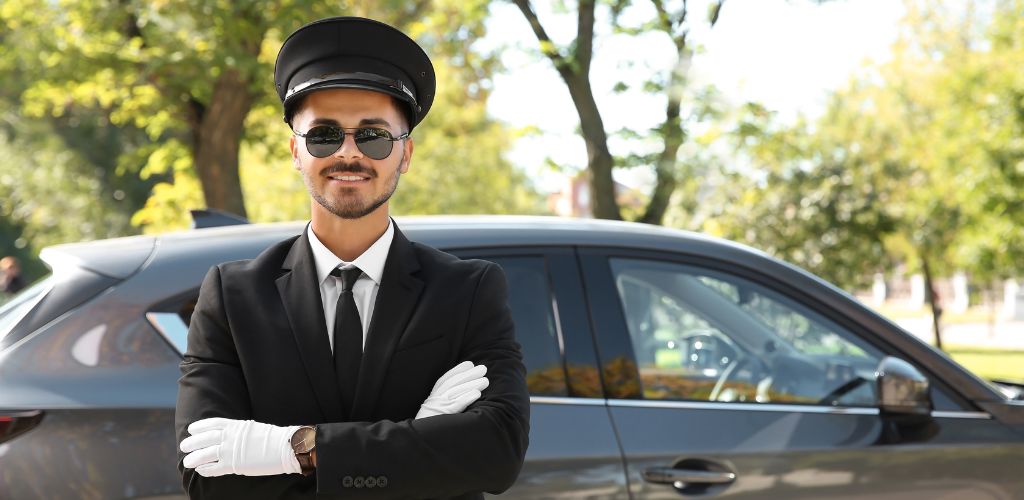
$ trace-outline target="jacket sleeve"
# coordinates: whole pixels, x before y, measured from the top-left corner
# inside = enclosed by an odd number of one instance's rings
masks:
[[[480,271],[459,358],[486,365],[489,384],[480,398],[461,413],[414,420],[319,424],[317,428],[317,490],[319,494],[338,495],[355,493],[343,483],[345,477],[369,476],[386,478],[386,486],[359,489],[359,498],[376,499],[448,497],[470,492],[502,493],[514,483],[521,469],[528,445],[530,407],[521,347],[515,339],[513,322],[507,299],[507,280],[499,265],[488,263]]]
[[[179,379],[175,416],[177,463],[183,486],[190,498],[255,498],[266,494],[268,486],[272,487],[273,479],[229,475],[210,478],[203,477],[190,468],[185,468],[182,462],[185,455],[178,446],[188,434],[187,427],[191,422],[210,417],[245,419],[252,418],[247,389],[222,301],[221,273],[218,265],[209,270],[202,283],[198,300],[192,315],[187,338],[187,348],[180,366],[182,375]]]

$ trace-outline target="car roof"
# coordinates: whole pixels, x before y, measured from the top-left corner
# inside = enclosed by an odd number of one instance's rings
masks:
[[[739,251],[767,256],[761,252],[737,243],[702,234],[643,223],[548,216],[492,215],[431,215],[427,216],[394,216],[399,228],[412,240],[443,248],[468,248],[499,247],[511,245],[541,246],[560,245],[607,245],[670,250],[678,250],[680,244],[686,243],[727,247]],[[237,225],[167,233],[160,236],[161,241],[171,244],[185,244],[197,240],[246,238],[274,242],[299,234],[305,227],[306,221]]]
[[[394,216],[400,230],[411,240],[449,251],[464,249],[561,246],[626,248],[669,252],[708,257],[765,271],[774,270],[790,274],[795,271],[805,277],[834,288],[806,271],[773,258],[762,252],[735,242],[698,233],[643,223],[549,216],[493,215],[432,215],[428,216]],[[126,278],[156,259],[192,256],[197,259],[215,262],[255,257],[262,250],[278,242],[297,235],[305,228],[306,221],[245,224],[170,232],[152,236],[146,235],[59,245],[46,248],[41,255],[48,264],[70,263],[115,278]]]

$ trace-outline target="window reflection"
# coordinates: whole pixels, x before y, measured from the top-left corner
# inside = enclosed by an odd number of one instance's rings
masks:
[[[627,259],[612,259],[612,266],[640,374],[643,398],[651,399],[810,404],[856,406],[875,406],[874,371],[882,355],[877,349],[795,301],[743,279],[714,271],[668,263]]]

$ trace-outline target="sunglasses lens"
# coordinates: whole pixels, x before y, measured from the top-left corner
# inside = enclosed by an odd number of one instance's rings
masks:
[[[307,133],[305,137],[307,151],[313,156],[320,158],[324,158],[329,156],[336,152],[340,147],[345,133],[340,128],[327,126],[317,126],[310,129]]]
[[[376,160],[380,160],[388,157],[392,151],[393,143],[391,135],[385,129],[365,128],[361,128],[356,131],[355,139],[358,149],[364,154],[370,158]]]

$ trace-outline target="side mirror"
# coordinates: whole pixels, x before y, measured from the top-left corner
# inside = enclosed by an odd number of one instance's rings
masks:
[[[933,406],[930,396],[928,379],[909,363],[899,358],[887,356],[880,362],[876,372],[877,393],[879,397],[879,406],[882,416],[890,417],[911,422],[927,421],[930,416]]]

